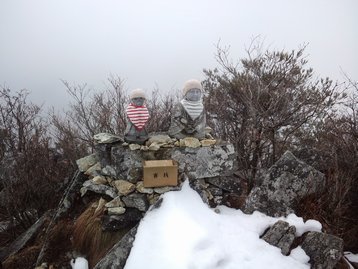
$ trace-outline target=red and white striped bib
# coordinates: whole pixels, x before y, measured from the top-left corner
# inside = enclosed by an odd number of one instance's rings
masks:
[[[146,106],[145,105],[141,106],[136,106],[132,104],[129,104],[126,110],[127,115],[130,121],[135,127],[138,130],[142,130],[149,118],[149,113]]]

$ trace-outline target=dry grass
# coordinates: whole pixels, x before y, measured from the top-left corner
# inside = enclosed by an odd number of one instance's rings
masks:
[[[355,180],[342,172],[330,174],[326,174],[326,186],[321,195],[311,195],[300,201],[296,212],[305,219],[314,219],[320,221],[325,232],[338,236],[344,240],[344,249],[354,252],[358,252],[358,209]]]
[[[15,255],[9,257],[2,263],[3,269],[13,269],[17,268],[26,269],[33,269],[39,252],[40,252],[41,246],[33,246],[25,249]]]
[[[104,204],[95,203],[88,207],[78,218],[74,226],[73,239],[73,246],[75,250],[88,258],[90,268],[92,268],[107,252],[123,235],[123,232],[121,231],[115,233],[111,232],[103,231],[101,223],[101,216],[103,216],[105,209]]]

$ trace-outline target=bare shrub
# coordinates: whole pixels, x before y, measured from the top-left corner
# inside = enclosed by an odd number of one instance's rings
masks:
[[[247,57],[235,63],[229,57],[229,49],[218,47],[217,57],[219,68],[212,70],[204,70],[207,78],[204,82],[209,123],[219,137],[234,143],[238,153],[239,167],[250,183],[252,189],[257,169],[270,167],[284,151],[291,150],[296,156],[325,173],[327,183],[322,195],[311,196],[299,202],[299,215],[320,220],[326,231],[341,237],[345,240],[346,247],[357,252],[358,246],[356,240],[358,232],[358,199],[356,194],[358,190],[358,133],[357,124],[358,114],[357,83],[346,77],[347,84],[333,83],[330,79],[315,79],[313,70],[306,67],[307,61],[304,55],[304,47],[296,51],[289,52],[281,51],[263,51],[260,45],[253,44],[247,51]]]
[[[147,101],[147,106],[150,114],[150,118],[147,127],[148,132],[164,132],[168,130],[170,125],[171,119],[171,112],[177,100],[177,97],[168,94],[163,96],[160,94],[158,89],[155,89],[152,93],[150,97]]]
[[[356,239],[358,235],[358,199],[357,195],[358,189],[358,127],[357,123],[358,113],[358,91],[357,84],[348,79],[348,85],[346,90],[347,96],[343,103],[344,107],[343,112],[332,114],[322,122],[315,125],[315,132],[306,133],[298,142],[301,150],[296,153],[300,154],[308,148],[312,149],[307,153],[300,157],[309,163],[317,167],[326,174],[326,187],[322,196],[310,198],[301,204],[301,212],[310,217],[318,219],[324,224],[326,230],[344,239],[346,248],[352,251],[358,251],[358,245]]]
[[[67,81],[63,81],[67,91],[73,99],[73,103],[70,104],[70,109],[65,112],[65,118],[52,113],[53,122],[56,129],[56,138],[69,137],[92,147],[94,146],[93,136],[98,133],[102,132],[115,133],[122,133],[125,127],[125,106],[127,99],[123,90],[122,81],[118,78],[110,78],[109,81],[110,85],[106,90],[99,92],[95,92],[88,89],[86,85],[75,85],[71,86]]]
[[[241,60],[239,64],[234,64],[229,58],[229,50],[218,47],[217,58],[220,68],[212,70],[204,70],[206,77],[204,84],[207,96],[206,105],[208,112],[208,121],[218,136],[233,143],[236,147],[238,154],[239,168],[247,172],[247,177],[253,180],[258,169],[271,166],[287,149],[292,149],[298,133],[304,126],[318,118],[324,117],[341,96],[337,91],[337,86],[328,79],[313,79],[313,70],[306,67],[307,61],[304,56],[304,47],[296,51],[289,52],[281,51],[262,51],[260,46],[252,46],[247,52],[247,58]]]
[[[63,189],[63,180],[68,174],[73,172],[68,169],[67,164],[60,161],[60,157],[56,151],[51,145],[51,138],[47,132],[48,124],[40,115],[41,108],[27,101],[28,92],[24,90],[14,94],[8,88],[0,88],[0,127],[1,133],[0,176],[1,191],[0,194],[0,220],[10,221],[10,227],[21,226],[22,229],[11,229],[7,230],[13,235],[4,238],[9,238],[14,237],[20,232],[30,226],[40,216],[50,208],[56,205]]]

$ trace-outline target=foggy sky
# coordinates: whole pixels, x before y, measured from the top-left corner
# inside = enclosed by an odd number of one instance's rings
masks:
[[[296,49],[305,43],[309,43],[306,52],[309,61],[308,65],[314,68],[315,74],[320,77],[329,77],[335,80],[342,80],[341,69],[354,80],[358,80],[358,0],[253,0],[249,1],[237,0],[111,0],[0,0],[0,84],[16,91],[25,88],[31,91],[31,100],[58,108],[65,106],[69,100],[60,78],[76,84],[86,83],[91,88],[104,89],[107,78],[112,74],[125,79],[125,89],[142,88],[149,92],[157,87],[164,92],[179,89],[187,79],[195,78],[204,79],[203,69],[218,67],[214,57],[216,51],[215,46],[219,40],[222,45],[231,47],[231,55],[234,60],[245,56],[245,49],[250,43],[253,37],[260,35],[265,45],[271,49],[288,50]]]

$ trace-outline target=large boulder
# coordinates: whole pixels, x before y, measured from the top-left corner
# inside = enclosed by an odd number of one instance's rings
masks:
[[[232,144],[226,144],[224,145],[215,145],[210,147],[188,148],[175,148],[170,151],[170,155],[168,157],[178,162],[179,164],[179,172],[185,172],[189,179],[198,179],[229,175],[232,174],[235,168],[236,160],[236,155],[234,147]]]
[[[295,203],[310,194],[318,193],[323,189],[325,181],[324,174],[296,158],[291,152],[287,151],[266,173],[262,174],[259,180],[262,184],[254,188],[248,196],[244,209],[244,213],[251,213],[256,210],[275,217],[284,216],[294,212]]]
[[[311,268],[314,269],[333,269],[337,263],[341,258],[343,254],[343,240],[335,236],[319,232],[308,232],[302,244],[302,248],[310,258]]]

